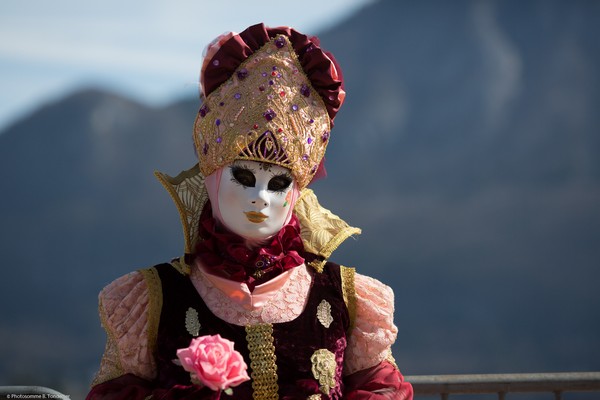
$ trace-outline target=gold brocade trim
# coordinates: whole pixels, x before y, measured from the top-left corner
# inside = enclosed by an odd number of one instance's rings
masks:
[[[140,271],[147,285],[148,289],[149,303],[147,313],[148,311],[148,326],[147,330],[148,338],[148,346],[153,357],[155,353],[157,345],[158,330],[163,303],[162,286],[158,272],[155,268],[141,269]]]
[[[355,269],[350,267],[340,266],[340,270],[342,285],[342,289],[344,300],[346,304],[349,313],[350,319],[350,329],[354,328],[354,324],[356,316],[356,305],[357,299],[355,287]]]
[[[301,228],[301,238],[306,250],[321,257],[308,264],[318,272],[321,273],[327,260],[331,255],[345,240],[354,235],[361,234],[361,229],[349,226],[346,222],[320,205],[318,201],[317,197],[311,189],[302,190],[294,208],[294,212],[299,220]]]
[[[104,327],[107,335],[107,340],[104,353],[101,362],[100,368],[93,380],[91,387],[107,381],[121,376],[125,373],[120,360],[120,356],[116,340],[113,333],[109,328],[108,320],[100,298],[98,310],[102,326]]]
[[[169,193],[175,203],[180,216],[183,229],[185,246],[184,250],[186,254],[191,253],[198,239],[198,226],[202,210],[208,198],[208,194],[204,184],[204,179],[200,172],[198,164],[195,164],[192,168],[183,171],[175,177],[156,171],[154,174],[163,186]]]
[[[399,369],[396,362],[394,357],[393,356],[392,351],[393,350],[389,349],[388,354],[385,359],[387,361],[397,370],[399,370]]]
[[[189,275],[191,271],[191,267],[190,266],[186,264],[184,255],[178,259],[171,262],[171,264],[180,274],[185,275]]]
[[[273,326],[270,324],[258,324],[256,325],[248,325],[245,327],[250,359],[251,374],[253,391],[253,399],[258,400],[278,400],[278,378],[273,333]]]
[[[194,123],[194,141],[199,159],[201,172],[206,176],[238,159],[272,163],[290,169],[299,187],[304,188],[312,180],[325,153],[329,140],[331,123],[324,100],[312,86],[310,80],[306,75],[291,43],[285,35],[277,35],[254,52],[240,64],[230,78],[206,96]]]

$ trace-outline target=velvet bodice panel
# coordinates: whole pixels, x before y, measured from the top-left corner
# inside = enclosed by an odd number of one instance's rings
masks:
[[[346,334],[350,325],[349,315],[344,299],[339,265],[328,263],[322,273],[313,273],[310,293],[304,310],[299,317],[289,322],[273,324],[273,342],[275,349],[279,391],[279,397],[283,399],[303,399],[321,393],[318,382],[313,375],[311,357],[317,350],[326,349],[335,355],[337,365],[336,374],[336,386],[329,391],[329,398],[323,394],[323,398],[340,399],[343,392],[341,375],[343,367],[343,357],[346,346]],[[166,388],[175,385],[190,385],[190,376],[183,368],[173,363],[177,349],[187,347],[193,337],[186,328],[186,313],[191,306],[197,313],[200,324],[199,336],[219,334],[235,343],[235,349],[241,353],[251,371],[246,327],[228,323],[215,316],[206,305],[187,276],[181,273],[169,264],[162,264],[155,267],[160,277],[163,295],[163,304],[158,331],[157,348],[158,385]],[[252,385],[250,381],[233,389],[235,399],[252,399]],[[331,321],[328,327],[316,316],[324,302],[329,304]]]

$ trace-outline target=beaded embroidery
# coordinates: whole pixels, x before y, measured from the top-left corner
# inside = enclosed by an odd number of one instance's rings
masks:
[[[331,314],[331,306],[326,300],[322,300],[318,306],[317,309],[317,318],[322,325],[326,328],[330,328],[329,327],[333,321],[333,318]]]
[[[185,323],[186,329],[193,337],[197,337],[201,328],[201,325],[199,321],[199,316],[197,311],[193,307],[189,307],[186,313]]]
[[[245,327],[246,332],[249,352],[253,392],[253,398],[256,400],[278,400],[278,386],[277,382],[278,378],[273,333],[273,326],[270,324],[259,324],[257,325],[249,325]]]
[[[329,140],[330,121],[324,101],[311,85],[288,38],[283,35],[278,35],[246,59],[229,79],[207,96],[197,116],[194,126],[194,138],[202,174],[208,176],[217,169],[239,159],[263,161],[290,168],[300,188],[304,188],[313,178],[323,157]]]
[[[336,386],[336,382],[335,375],[337,366],[335,354],[326,349],[317,349],[311,357],[312,369],[313,376],[318,380],[321,392],[326,395],[329,395],[331,389]]]

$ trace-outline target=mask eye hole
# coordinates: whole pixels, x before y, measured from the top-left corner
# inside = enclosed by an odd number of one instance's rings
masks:
[[[285,174],[280,174],[282,175],[277,175],[271,178],[268,183],[268,190],[276,192],[282,192],[286,190],[290,186],[292,182],[292,178]]]
[[[253,172],[249,169],[239,166],[232,166],[231,169],[232,181],[241,185],[245,187],[255,187],[256,183],[256,178]]]

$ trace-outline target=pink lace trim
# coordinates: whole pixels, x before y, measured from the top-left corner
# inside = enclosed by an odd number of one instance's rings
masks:
[[[230,296],[231,289],[215,286],[214,276],[210,276],[199,267],[193,268],[190,277],[194,286],[208,307],[216,316],[229,323],[242,326],[250,324],[267,323],[279,323],[288,322],[298,317],[305,308],[311,286],[312,278],[305,264],[303,264],[276,278],[284,280],[280,285],[274,286],[274,290],[261,291],[261,286],[270,284],[268,282],[255,288],[255,292],[259,291],[261,295],[260,307],[252,306],[253,300],[251,294],[250,297],[244,283],[235,282],[239,292],[244,293],[245,297],[235,299]]]
[[[344,374],[350,374],[357,371],[375,366],[388,357],[391,346],[395,341],[397,334],[397,327],[393,324],[394,306],[394,294],[391,288],[377,280],[357,273],[355,279],[355,285],[357,301],[355,325],[350,335],[345,355],[345,365]]]
[[[99,296],[105,318],[103,322],[108,335],[112,335],[117,345],[119,360],[124,373],[132,373],[142,378],[153,379],[156,373],[156,366],[148,344],[148,322],[149,292],[148,287],[141,273],[136,271],[117,279],[103,289]]]

